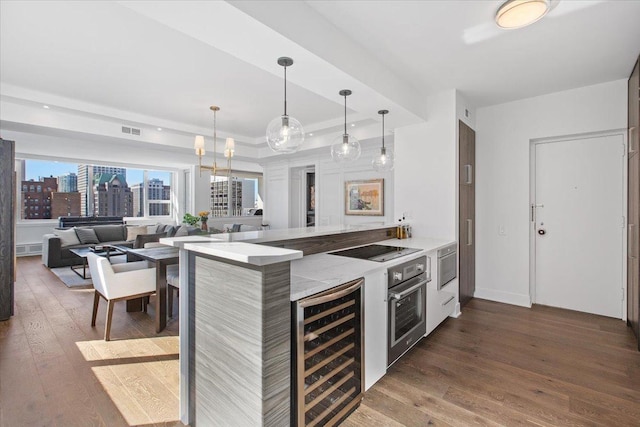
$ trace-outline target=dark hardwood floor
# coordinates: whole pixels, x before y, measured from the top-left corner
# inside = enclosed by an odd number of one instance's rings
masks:
[[[540,306],[529,309],[475,299],[466,305],[462,317],[448,320],[394,365],[386,376],[367,392],[362,406],[344,422],[343,426],[507,425],[554,426],[640,426],[640,357],[630,330],[620,320]],[[111,342],[103,342],[105,304],[101,304],[96,329],[90,327],[93,294],[91,289],[66,288],[37,258],[18,258],[16,292],[16,315],[6,322],[0,322],[0,426],[182,426],[178,421],[178,321],[170,321],[166,330],[156,336],[153,324],[153,313],[126,313],[122,302],[115,307]]]
[[[423,340],[390,369],[388,373],[366,393],[363,405],[342,425],[347,426],[506,425],[555,426],[640,426],[640,356],[630,329],[620,320],[543,306],[535,306],[531,309],[475,299],[465,306],[462,316],[457,319],[448,319],[432,334]]]

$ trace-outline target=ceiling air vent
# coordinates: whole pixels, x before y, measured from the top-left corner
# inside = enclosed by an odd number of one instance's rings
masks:
[[[141,130],[136,128],[124,126],[122,126],[122,133],[134,135],[139,136],[141,135]]]

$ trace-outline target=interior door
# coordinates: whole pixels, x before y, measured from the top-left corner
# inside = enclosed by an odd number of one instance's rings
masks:
[[[623,290],[623,199],[624,195],[623,176],[624,147],[622,134],[539,144],[535,148],[535,244],[535,303],[559,307],[618,318],[622,318]]]
[[[475,290],[475,131],[459,120],[459,253],[459,289],[460,305],[464,305],[473,297]]]

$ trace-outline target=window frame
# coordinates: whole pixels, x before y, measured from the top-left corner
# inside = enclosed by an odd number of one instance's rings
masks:
[[[176,183],[178,174],[182,170],[171,168],[163,168],[159,166],[143,165],[135,165],[124,163],[118,163],[102,162],[93,160],[62,158],[57,157],[21,155],[22,156],[16,156],[14,169],[17,173],[16,186],[16,197],[15,210],[16,224],[22,225],[29,224],[58,224],[58,218],[44,219],[27,219],[22,217],[23,204],[22,191],[22,184],[21,177],[26,175],[26,163],[29,161],[56,162],[60,162],[76,164],[85,164],[141,170],[143,173],[143,184],[144,216],[129,216],[123,217],[124,222],[145,220],[149,221],[156,220],[177,220],[178,215],[177,208],[173,202],[178,199]],[[150,216],[149,201],[147,197],[147,174],[149,171],[154,172],[165,172],[170,174],[171,183],[170,200],[154,200],[153,203],[169,204],[169,215],[158,215]]]

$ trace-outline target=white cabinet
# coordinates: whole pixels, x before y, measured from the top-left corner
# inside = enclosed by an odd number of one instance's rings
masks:
[[[440,290],[437,290],[437,282],[433,279],[427,286],[427,334],[431,333],[440,323],[453,313],[457,302],[455,289],[457,286],[457,279],[454,279]]]
[[[432,251],[427,254],[430,267],[430,274],[431,280],[427,285],[427,291],[426,295],[427,301],[427,330],[426,335],[430,334],[437,326],[449,316],[453,314],[457,303],[457,295],[458,279],[456,278],[451,281],[439,290],[437,289],[438,271],[438,264],[437,251]]]
[[[387,305],[387,275],[386,271],[365,275],[364,291],[365,309],[365,341],[365,361],[364,365],[365,379],[365,390],[369,389],[373,384],[386,374],[387,366],[387,336],[388,332],[387,327],[388,312]]]

